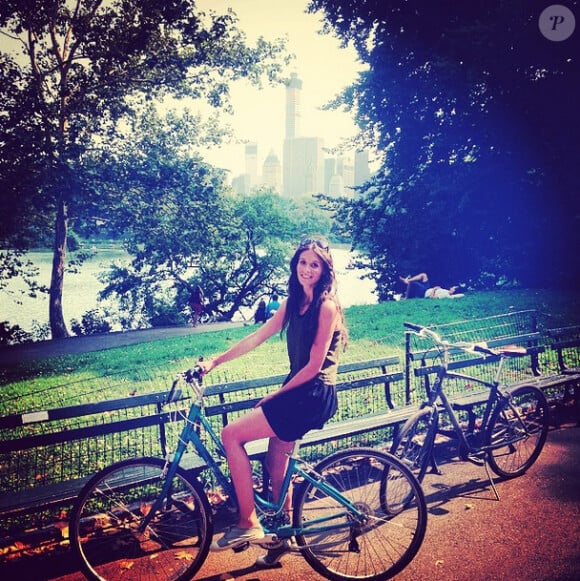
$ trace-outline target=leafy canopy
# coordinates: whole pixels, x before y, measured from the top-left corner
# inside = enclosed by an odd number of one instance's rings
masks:
[[[0,247],[9,248],[27,248],[39,233],[53,237],[54,258],[50,289],[49,313],[53,338],[68,335],[62,314],[62,298],[69,228],[75,220],[92,218],[85,213],[96,207],[103,209],[108,201],[99,186],[100,172],[113,171],[110,167],[98,168],[86,163],[93,150],[114,139],[120,120],[133,116],[144,103],[170,95],[180,98],[202,99],[214,107],[228,110],[229,82],[244,77],[255,83],[279,80],[284,61],[282,44],[258,39],[254,46],[249,46],[243,33],[236,28],[237,20],[232,11],[221,15],[199,11],[193,0],[5,0],[0,5],[0,32],[5,48],[0,55],[0,187],[5,194],[1,203],[5,218],[0,227]],[[3,270],[0,275],[9,276],[11,272]],[[109,160],[114,159],[114,152],[109,152]]]
[[[366,252],[374,268],[382,299],[391,296],[397,276],[428,270],[433,281],[445,285],[464,282],[480,287],[508,282],[533,286],[571,284],[578,280],[578,263],[570,264],[570,249],[578,247],[580,206],[576,190],[576,139],[580,126],[576,103],[580,101],[578,78],[578,32],[562,43],[545,40],[538,27],[538,17],[546,3],[477,0],[465,3],[434,3],[429,0],[312,0],[310,10],[323,10],[327,31],[336,34],[343,43],[353,43],[368,69],[333,104],[353,111],[361,130],[360,145],[376,147],[382,157],[380,168],[359,199],[337,206],[338,217],[352,236],[353,244]]]

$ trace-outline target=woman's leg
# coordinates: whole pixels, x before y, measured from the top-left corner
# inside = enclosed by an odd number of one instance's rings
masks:
[[[423,298],[424,290],[421,293],[420,289],[425,289],[429,279],[427,273],[420,273],[413,276],[402,278],[404,277],[399,277],[402,282],[406,284],[405,298]]]
[[[278,501],[281,492],[284,479],[288,467],[289,455],[292,451],[295,443],[283,441],[276,437],[271,437],[269,443],[268,452],[266,458],[266,468],[270,477],[274,501]],[[284,502],[284,510],[288,515],[291,510],[292,489],[290,485],[288,493]]]
[[[221,436],[226,452],[228,464],[237,497],[239,509],[239,515],[238,528],[250,528],[259,524],[255,507],[253,492],[252,470],[249,458],[244,447],[246,443],[255,440],[274,436],[274,432],[268,423],[261,407],[258,407],[227,425],[223,430]]]

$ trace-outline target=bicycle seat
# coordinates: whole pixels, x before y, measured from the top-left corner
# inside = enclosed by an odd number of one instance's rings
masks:
[[[492,349],[502,356],[507,357],[519,357],[527,355],[527,348],[516,345],[508,345],[497,348]]]

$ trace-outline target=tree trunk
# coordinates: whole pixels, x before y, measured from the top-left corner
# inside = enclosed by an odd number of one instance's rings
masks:
[[[49,301],[49,317],[52,339],[69,337],[69,334],[64,320],[62,308],[62,302],[67,241],[68,223],[68,207],[67,203],[62,196],[59,197],[55,227],[55,237],[52,268]]]

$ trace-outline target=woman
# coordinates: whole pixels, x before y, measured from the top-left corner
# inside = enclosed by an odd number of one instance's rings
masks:
[[[252,411],[229,424],[222,430],[222,438],[239,506],[239,518],[237,524],[211,546],[211,550],[218,551],[236,547],[248,541],[259,540],[265,536],[258,519],[254,503],[251,465],[243,445],[256,439],[270,438],[266,463],[270,478],[274,497],[278,499],[291,450],[295,442],[311,429],[320,428],[336,412],[337,402],[335,385],[338,362],[338,351],[341,343],[346,344],[346,331],[342,311],[335,295],[336,279],[328,242],[321,237],[303,239],[291,261],[287,297],[273,316],[260,328],[214,359],[201,363],[205,373],[254,349],[276,333],[286,331],[290,372],[280,389],[264,397]],[[291,494],[288,495],[284,509],[290,511]],[[262,565],[272,565],[267,559]]]

